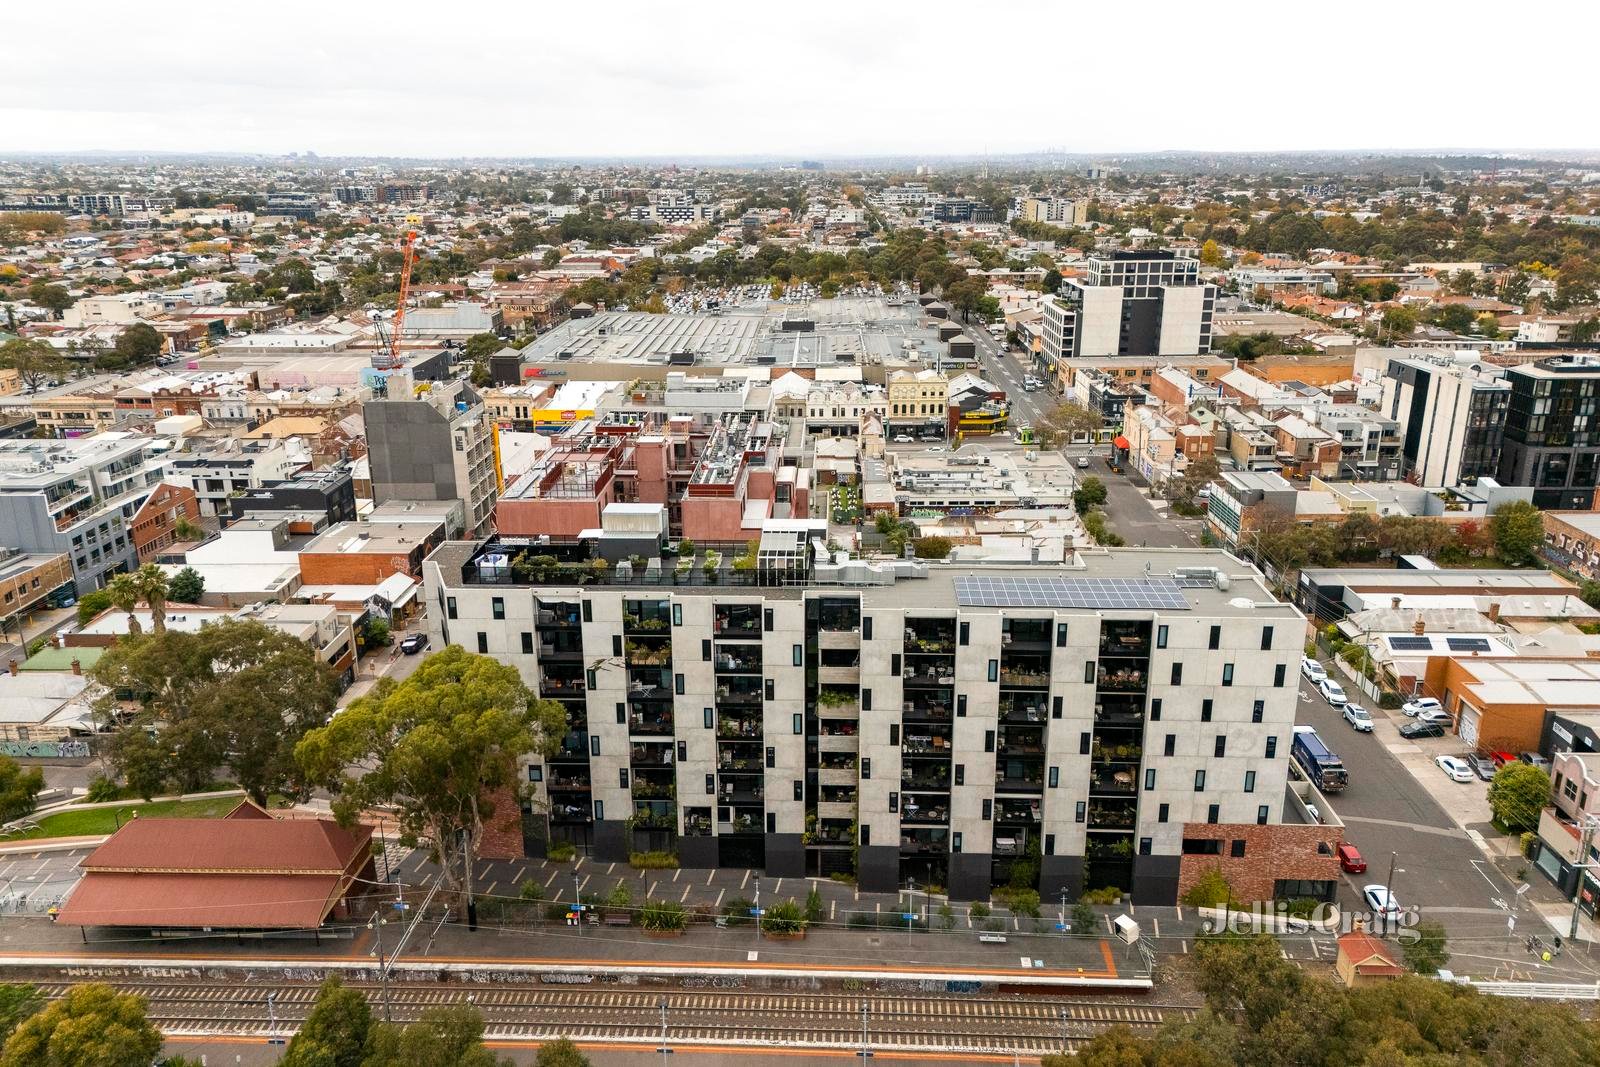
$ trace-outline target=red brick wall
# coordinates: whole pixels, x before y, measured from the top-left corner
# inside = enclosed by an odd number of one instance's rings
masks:
[[[484,830],[479,856],[484,859],[499,860],[519,859],[525,856],[523,842],[520,806],[513,790],[507,786],[492,795],[495,811]]]
[[[1244,902],[1272,900],[1275,879],[1337,880],[1340,874],[1335,851],[1343,839],[1343,828],[1320,825],[1190,824],[1184,826],[1185,839],[1216,839],[1222,842],[1220,855],[1182,855],[1180,863],[1179,898],[1206,872],[1218,868],[1238,899]],[[1237,859],[1230,854],[1232,841],[1245,841],[1245,855]],[[1326,844],[1325,854],[1318,850],[1319,844]]]

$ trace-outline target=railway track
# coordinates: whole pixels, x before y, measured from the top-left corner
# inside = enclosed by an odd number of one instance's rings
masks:
[[[859,1047],[862,1042],[862,1006],[866,1007],[867,1040],[872,1047],[975,1052],[1036,1053],[1075,1048],[1113,1025],[1149,1030],[1172,1018],[1189,1018],[1192,1008],[1154,1004],[1115,1004],[1089,1000],[867,993],[805,993],[711,990],[704,991],[482,986],[390,986],[387,1007],[396,1023],[411,1021],[430,1008],[470,1003],[483,1014],[489,1041],[534,1042],[560,1036],[590,1042],[661,1042],[661,1005],[665,1002],[669,1042],[675,1045],[741,1045],[797,1047]],[[311,1009],[318,987],[302,983],[113,982],[117,988],[144,997],[152,1021],[170,1035],[261,1035],[292,1033]],[[386,1003],[381,987],[357,983],[380,1016]],[[43,983],[38,987],[48,998],[62,995],[67,983]]]

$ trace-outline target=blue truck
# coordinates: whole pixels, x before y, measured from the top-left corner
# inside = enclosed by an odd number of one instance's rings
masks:
[[[1338,756],[1324,743],[1312,726],[1296,726],[1291,753],[1293,759],[1307,777],[1322,792],[1327,794],[1341,792],[1347,783],[1347,772]]]

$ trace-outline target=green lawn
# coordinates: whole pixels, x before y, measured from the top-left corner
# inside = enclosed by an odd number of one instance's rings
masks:
[[[117,829],[119,816],[124,823],[137,812],[140,818],[160,817],[220,818],[239,804],[242,796],[189,800],[174,800],[59,812],[40,819],[38,829],[5,837],[0,842],[74,836],[109,835]]]

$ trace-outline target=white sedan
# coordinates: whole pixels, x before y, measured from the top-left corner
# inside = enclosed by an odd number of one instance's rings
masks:
[[[1443,710],[1442,706],[1437,699],[1429,697],[1420,697],[1402,704],[1402,710],[1405,715],[1413,717],[1424,711],[1437,710]]]
[[[1454,781],[1460,783],[1467,783],[1475,780],[1476,776],[1471,767],[1463,760],[1457,757],[1446,755],[1436,757],[1435,763]]]
[[[1331,678],[1324,677],[1320,683],[1320,689],[1325,698],[1330,705],[1337,708],[1346,705],[1348,699],[1340,684]]]
[[[1397,900],[1388,887],[1380,884],[1370,884],[1363,887],[1362,894],[1364,900],[1369,907],[1380,916],[1397,919],[1400,915],[1400,906]]]

